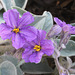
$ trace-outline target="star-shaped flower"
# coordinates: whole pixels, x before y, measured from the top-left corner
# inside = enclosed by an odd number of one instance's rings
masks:
[[[23,47],[24,43],[25,45],[25,40],[31,41],[35,39],[36,38],[37,30],[37,29],[31,26],[26,26],[32,23],[33,21],[34,23],[34,17],[28,12],[24,13],[22,17],[20,19],[19,16],[19,12],[15,9],[11,9],[13,10],[9,10],[3,14],[3,17],[5,21],[5,23],[0,24],[0,35],[3,40],[7,39],[11,39],[12,37],[12,45],[17,49]]]
[[[24,43],[26,44],[24,46],[25,50],[22,55],[22,59],[26,60],[25,61],[25,62],[38,63],[40,62],[43,55],[45,54],[49,56],[53,54],[54,52],[54,46],[51,40],[44,39],[46,38],[46,32],[42,30],[38,30],[37,33],[37,38],[31,42]]]

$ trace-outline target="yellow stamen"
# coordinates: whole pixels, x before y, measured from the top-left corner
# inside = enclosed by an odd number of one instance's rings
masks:
[[[19,28],[15,28],[14,30],[13,28],[13,32],[18,33],[19,32]]]
[[[37,50],[35,51],[40,51],[41,50],[41,46],[37,45],[35,45],[33,49]]]

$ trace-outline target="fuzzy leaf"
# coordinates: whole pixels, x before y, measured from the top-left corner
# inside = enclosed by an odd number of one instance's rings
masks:
[[[75,37],[75,35],[71,35],[71,37]]]
[[[26,63],[22,65],[21,64],[21,68],[24,73],[33,74],[49,74],[53,72],[53,71],[49,66],[46,60],[42,62],[41,62],[38,64],[30,63]]]
[[[75,23],[71,23],[71,25],[75,26]]]
[[[15,0],[16,6],[20,7],[24,9],[25,9],[26,5],[28,1],[29,0]]]
[[[44,23],[45,25],[45,16],[43,17],[44,16],[40,17],[35,16],[34,19],[35,17],[35,21],[32,23],[34,27],[35,26],[37,29],[41,29],[42,31],[43,27]],[[30,25],[31,25],[31,24],[30,23]]]
[[[3,6],[0,0],[0,11],[3,7]]]
[[[18,62],[19,63],[17,59],[12,56],[7,55],[4,55],[0,56],[0,63],[7,61],[11,61],[9,62],[13,63],[17,70],[17,75],[23,75],[23,73],[21,69],[20,70],[20,66],[18,66]]]
[[[75,35],[71,35],[71,40],[75,41]]]
[[[17,75],[17,71],[15,65],[12,63],[8,61],[5,61],[1,63],[0,66],[0,75]]]
[[[17,68],[17,75],[23,75],[23,74],[22,70],[18,67]]]
[[[26,62],[23,60],[22,60],[18,63],[18,67],[19,67]]]
[[[18,64],[18,60],[12,56],[5,55],[1,55],[3,56],[0,56],[0,60],[1,59],[5,61],[8,61],[12,62],[15,66]]]
[[[75,67],[75,62],[73,62],[71,67]]]
[[[47,12],[47,11],[44,12],[43,15],[41,15],[41,17],[43,19],[39,20],[38,16],[34,16],[34,18],[37,18],[37,22],[36,22],[34,20],[35,24],[33,24],[37,29],[42,29],[42,30],[45,30],[46,32],[49,32],[49,30],[51,29],[52,26],[53,26],[53,19],[52,19],[52,16],[50,12]],[[39,20],[39,21],[38,20]]]
[[[13,6],[12,9],[17,9],[20,14],[20,16],[24,15],[22,14],[28,11],[22,9],[22,8],[15,6]]]
[[[46,16],[45,23],[43,27],[43,30],[46,30],[48,32],[51,28],[53,25],[53,21],[52,14],[49,12],[45,11],[43,15]]]
[[[4,22],[3,18],[3,14],[4,10],[1,10],[0,13],[0,24]]]
[[[2,3],[5,10],[6,11],[10,9],[11,9],[12,6],[15,6],[15,4],[14,0],[1,0]]]
[[[75,56],[75,42],[71,40],[70,40],[66,46],[66,48],[62,50],[61,51],[61,56],[67,57],[68,56]]]

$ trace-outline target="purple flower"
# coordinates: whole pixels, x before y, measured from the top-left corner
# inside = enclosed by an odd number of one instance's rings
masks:
[[[34,22],[34,17],[28,12],[24,13],[22,17],[20,19],[19,16],[19,12],[15,9],[11,9],[13,10],[9,10],[3,14],[3,17],[5,21],[5,23],[0,24],[0,35],[3,40],[7,39],[11,39],[12,37],[12,45],[17,49],[23,47],[24,43],[25,45],[25,40],[31,41],[35,39],[36,37],[37,31],[38,30],[33,27],[29,26],[26,25],[32,24],[30,23]]]
[[[57,24],[58,25],[62,28],[61,37],[60,36],[60,41],[59,45],[61,46],[62,44],[66,45],[68,42],[71,36],[71,34],[75,34],[75,26],[73,26],[69,24],[66,24],[63,20],[63,22],[59,19],[56,17],[55,16],[54,20]],[[59,32],[59,31],[58,30],[58,32]]]
[[[42,30],[38,30],[37,33],[37,38],[31,42],[24,43],[26,44],[24,46],[25,50],[22,55],[22,59],[24,59],[26,63],[28,62],[35,63],[39,63],[40,62],[43,55],[45,54],[49,56],[53,54],[54,52],[54,46],[51,40],[44,39],[46,38],[46,32]]]
[[[62,28],[58,25],[54,25],[48,33],[47,36],[48,40],[49,39],[60,34],[62,30]]]
[[[63,20],[63,22],[59,19],[56,17],[55,16],[54,20],[57,24],[58,25],[62,28],[62,29],[65,34],[67,32],[69,34],[75,34],[75,27],[69,24],[66,24]]]
[[[59,74],[62,75],[68,75],[64,73],[61,73],[63,74]]]

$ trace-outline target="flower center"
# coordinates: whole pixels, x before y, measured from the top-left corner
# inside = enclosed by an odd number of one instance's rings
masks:
[[[37,50],[35,51],[40,51],[41,50],[41,46],[37,45],[35,45],[33,49]]]
[[[15,28],[14,30],[13,28],[13,32],[18,33],[19,32],[19,28]]]

